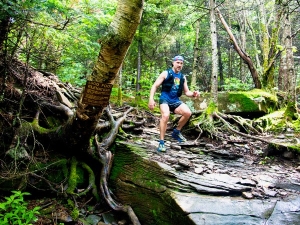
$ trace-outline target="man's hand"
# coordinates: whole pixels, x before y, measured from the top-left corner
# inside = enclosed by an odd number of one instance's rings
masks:
[[[152,99],[150,99],[148,105],[149,109],[152,110],[153,110],[156,104],[154,100]]]
[[[193,91],[193,97],[198,97],[200,95],[199,91]]]

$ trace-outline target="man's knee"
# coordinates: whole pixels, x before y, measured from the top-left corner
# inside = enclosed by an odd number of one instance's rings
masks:
[[[193,113],[189,110],[185,110],[187,111],[184,111],[183,116],[190,118],[192,114]]]
[[[183,105],[185,106],[181,108],[181,113],[180,114],[185,117],[189,117],[188,118],[192,115],[191,109],[190,111],[190,108],[185,105]]]
[[[161,120],[164,121],[168,121],[169,119],[169,114],[162,114],[161,116]]]

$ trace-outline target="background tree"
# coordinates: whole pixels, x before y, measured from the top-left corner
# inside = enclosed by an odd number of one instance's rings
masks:
[[[218,56],[217,37],[217,30],[215,13],[215,9],[216,5],[215,0],[210,0],[209,4],[210,8],[210,23],[211,31],[212,57],[212,66],[211,85],[211,91],[213,98],[212,98],[214,103],[217,105],[218,103]]]
[[[197,74],[198,70],[197,68],[198,62],[199,48],[198,50],[199,42],[199,38],[200,24],[199,20],[196,20],[195,25],[195,40],[194,47],[193,64],[193,68],[191,82],[191,89],[198,89],[196,84],[197,78]]]

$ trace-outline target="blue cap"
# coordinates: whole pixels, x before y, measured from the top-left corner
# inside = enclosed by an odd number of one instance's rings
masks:
[[[174,57],[173,60],[174,61],[179,61],[177,60],[183,61],[184,61],[184,60],[183,56],[178,55]]]

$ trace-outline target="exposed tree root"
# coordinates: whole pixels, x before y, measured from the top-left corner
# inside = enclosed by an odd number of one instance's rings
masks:
[[[230,132],[241,136],[260,141],[267,143],[272,143],[267,137],[261,138],[254,135],[265,135],[253,126],[252,121],[238,116],[224,114],[219,112],[214,112],[210,115],[206,115],[205,113],[196,118],[197,123],[194,123],[195,128],[199,133],[199,135],[195,141],[199,139],[203,132],[205,132],[214,137],[218,139],[222,139],[223,134],[224,130],[228,130]],[[239,131],[243,129],[243,132]]]
[[[101,193],[110,207],[115,210],[120,211],[126,212],[134,225],[141,225],[137,217],[132,209],[130,205],[123,205],[115,201],[112,197],[108,188],[107,180],[109,176],[111,170],[113,159],[113,154],[107,150],[111,145],[115,139],[118,133],[120,127],[125,119],[127,115],[134,108],[129,108],[124,114],[123,116],[119,118],[115,121],[109,109],[110,108],[106,108],[106,112],[109,118],[111,125],[111,129],[107,137],[103,139],[101,143],[98,140],[98,135],[95,136],[95,142],[99,156],[102,165],[100,183],[100,187]]]
[[[258,140],[263,142],[270,143],[270,141],[269,141],[265,138],[255,137],[257,136],[247,134],[236,130],[232,128],[232,126],[223,118],[229,118],[228,116],[221,113],[216,113],[216,111],[213,115],[222,121],[224,125],[225,125],[227,129],[233,133],[252,139]],[[245,128],[245,124],[252,132],[253,130],[255,134],[259,134],[259,132],[253,127],[244,119],[243,118],[230,116],[230,117],[235,119],[233,120],[241,126]]]

